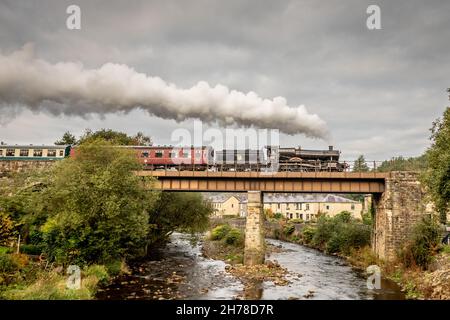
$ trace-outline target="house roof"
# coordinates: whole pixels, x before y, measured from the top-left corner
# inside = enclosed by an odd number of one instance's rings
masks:
[[[359,202],[344,197],[332,194],[313,194],[291,193],[265,193],[264,196],[264,203],[357,203]]]

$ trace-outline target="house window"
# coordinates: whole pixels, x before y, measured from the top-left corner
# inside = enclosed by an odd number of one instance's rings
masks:
[[[309,204],[306,204],[306,206],[305,210],[309,210],[310,208],[309,209]]]
[[[28,157],[29,153],[29,150],[27,149],[21,149],[20,152],[20,156],[23,157]]]
[[[279,202],[277,205],[278,210],[279,209],[281,209],[281,204]]]
[[[293,214],[291,212],[289,215],[290,220],[291,219],[293,218]]]
[[[304,220],[303,219],[303,214],[300,214],[300,219]]]
[[[354,210],[355,209],[355,205],[353,203],[351,206],[351,210]]]
[[[47,152],[47,156],[50,157],[55,157],[56,155],[56,150],[48,150]]]
[[[155,157],[158,158],[162,158],[163,156],[163,151],[161,150],[157,150],[155,153]]]
[[[296,217],[298,220],[299,217],[299,213],[296,213]]]
[[[59,156],[62,157],[64,156],[64,151],[62,150],[59,151]]]
[[[15,149],[7,149],[6,152],[6,156],[15,156]]]
[[[234,204],[231,204],[231,207],[234,208]]]
[[[329,210],[330,208],[330,206],[328,205],[326,205],[326,210]]]
[[[42,149],[35,149],[33,152],[33,156],[36,157],[42,157]]]
[[[290,210],[290,206],[288,202],[286,205],[286,209],[289,210]]]
[[[301,203],[297,203],[296,205],[296,209],[299,210],[303,209],[302,208],[302,204]]]

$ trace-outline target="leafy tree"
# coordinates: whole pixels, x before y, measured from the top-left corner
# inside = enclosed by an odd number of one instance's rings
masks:
[[[368,172],[369,170],[369,168],[363,155],[360,155],[357,159],[354,164],[353,171],[356,172]]]
[[[207,201],[205,201],[200,193],[162,192],[155,206],[150,210],[149,221],[150,224],[149,243],[151,245],[167,240],[171,233],[176,230],[192,233],[201,232],[207,229],[209,222],[209,217],[213,210],[212,205]]]
[[[85,142],[78,147],[77,157],[65,159],[52,167],[48,182],[48,186],[42,193],[40,198],[49,214],[48,218],[41,229],[46,252],[50,258],[63,263],[104,263],[112,260],[134,255],[140,252],[147,237],[149,216],[148,212],[157,199],[157,194],[147,191],[139,178],[133,172],[140,167],[132,151],[119,148],[111,148],[109,143],[96,140],[92,142]]]
[[[103,129],[93,132],[90,129],[86,129],[84,134],[80,137],[79,144],[90,142],[100,139],[108,142],[114,145],[151,145],[152,141],[150,137],[143,134],[142,132],[138,132],[135,136],[130,136],[123,132],[115,131],[111,129]]]
[[[75,145],[77,142],[77,140],[75,136],[68,131],[64,133],[62,138],[59,140],[55,141],[54,145]]]
[[[428,189],[432,199],[440,215],[440,219],[442,223],[446,223],[446,215],[450,208],[449,203],[450,205],[450,108],[447,107],[442,117],[433,122],[431,130],[431,137],[432,145],[427,151],[427,168],[423,175],[423,180]]]
[[[399,157],[394,157],[389,160],[383,161],[380,166],[377,167],[377,171],[381,172],[396,171],[422,171],[426,169],[427,161],[426,154],[417,157],[405,158],[401,156]]]

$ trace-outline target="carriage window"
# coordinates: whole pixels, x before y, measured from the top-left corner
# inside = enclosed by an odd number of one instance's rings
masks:
[[[188,151],[183,151],[183,158],[190,158],[190,152]]]
[[[59,156],[62,157],[64,156],[64,151],[62,150],[59,151]]]
[[[177,152],[176,151],[172,151],[169,153],[169,157],[172,158],[177,158]]]
[[[162,158],[163,156],[163,151],[161,150],[157,150],[155,154],[155,157],[158,158]]]
[[[195,152],[195,156],[196,158],[200,158],[201,156],[201,150],[196,150]]]
[[[55,157],[56,155],[56,150],[48,150],[47,152],[47,156],[50,157]]]
[[[29,153],[29,150],[27,149],[21,149],[20,152],[20,156],[23,157],[28,157]]]
[[[33,151],[33,156],[36,157],[42,157],[42,149],[37,149]]]
[[[6,156],[15,156],[15,149],[7,149],[6,152]]]
[[[0,149],[0,156],[3,156],[3,151],[4,150]]]
[[[150,157],[149,156],[149,152],[145,151],[141,153],[141,157],[146,158]]]

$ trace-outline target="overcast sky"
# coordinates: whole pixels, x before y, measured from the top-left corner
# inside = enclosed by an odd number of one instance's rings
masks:
[[[16,51],[29,42],[34,43],[36,56],[52,63],[67,61],[81,62],[86,68],[97,68],[108,62],[125,64],[139,72],[159,77],[181,88],[190,88],[201,80],[213,85],[219,84],[244,92],[253,91],[265,98],[284,96],[290,106],[305,105],[309,113],[316,114],[327,123],[331,138],[326,140],[308,138],[303,135],[281,135],[280,141],[283,146],[300,145],[305,148],[325,148],[331,143],[341,150],[343,158],[352,159],[361,153],[371,160],[381,160],[401,155],[412,156],[420,155],[428,146],[429,129],[433,120],[440,116],[449,103],[445,89],[450,87],[450,1],[389,0],[351,1],[326,0],[316,1],[211,1],[132,1],[34,1],[0,0],[0,50],[4,55]],[[133,134],[140,131],[152,136],[155,144],[170,144],[171,133],[177,128],[192,129],[192,121],[163,120],[138,109],[126,114],[111,114],[103,117],[55,116],[45,112],[34,113],[18,106],[9,106],[0,123],[0,140],[13,144],[35,144],[52,143],[68,130],[79,136],[86,129],[112,128]],[[66,7],[74,3],[81,7],[81,30],[67,30],[66,25]],[[382,30],[368,30],[366,26],[368,4],[378,4],[381,9]]]

